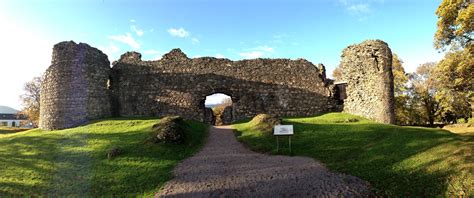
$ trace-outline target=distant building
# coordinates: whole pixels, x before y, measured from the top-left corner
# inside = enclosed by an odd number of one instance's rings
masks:
[[[5,106],[0,106],[0,126],[11,127],[20,127],[27,121],[25,116],[22,116],[18,114],[19,111],[9,107]]]

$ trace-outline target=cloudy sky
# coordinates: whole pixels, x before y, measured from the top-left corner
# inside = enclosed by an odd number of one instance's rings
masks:
[[[268,58],[306,58],[315,64],[320,63],[325,64],[329,74],[338,65],[342,49],[347,46],[368,39],[381,39],[387,42],[393,51],[404,61],[406,70],[412,72],[421,63],[440,60],[442,56],[433,47],[432,43],[437,21],[435,11],[441,0],[265,0],[163,0],[159,1],[93,0],[46,0],[0,1],[0,25],[2,29],[0,36],[0,104],[20,109],[19,95],[21,95],[23,84],[35,76],[40,76],[50,64],[52,47],[56,43],[67,40],[87,43],[100,49],[107,54],[111,62],[127,51],[139,51],[145,60],[157,59],[174,48],[180,48],[190,57],[211,56],[228,58],[234,60],[263,57]]]

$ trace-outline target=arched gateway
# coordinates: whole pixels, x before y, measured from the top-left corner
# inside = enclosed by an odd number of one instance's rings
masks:
[[[293,60],[285,59],[259,59],[232,61],[228,59],[207,57],[189,59],[180,49],[174,49],[157,61],[142,61],[140,53],[126,52],[110,69],[106,54],[83,43],[77,44],[71,41],[55,44],[53,51],[52,64],[45,73],[41,96],[40,127],[44,129],[56,129],[72,127],[91,119],[110,116],[152,116],[179,115],[189,119],[204,121],[208,119],[209,113],[204,106],[205,97],[214,93],[224,93],[232,98],[232,120],[252,117],[259,113],[267,113],[282,116],[306,116],[343,108],[337,107],[337,99],[333,96],[334,85],[326,76],[323,64],[316,66],[304,59]]]
[[[305,60],[273,59],[259,59],[235,61],[208,57],[189,59],[180,49],[174,49],[157,61],[141,61],[140,54],[133,52],[125,53],[114,65],[112,69],[112,92],[116,102],[112,105],[116,115],[125,116],[148,115],[158,116],[167,115],[177,115],[196,120],[205,120],[205,112],[204,101],[207,95],[218,93],[223,93],[231,97],[233,102],[232,109],[233,120],[251,117],[259,113],[267,113],[285,116],[302,116],[329,111],[333,109],[330,83],[325,77],[323,66],[317,67]]]

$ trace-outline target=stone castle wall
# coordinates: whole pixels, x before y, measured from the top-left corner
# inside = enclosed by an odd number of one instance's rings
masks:
[[[324,72],[318,67],[303,59],[296,60],[282,59],[259,59],[235,61],[206,57],[190,59],[178,49],[174,49],[160,60],[156,61],[142,61],[140,53],[132,52],[124,54],[114,65],[112,69],[112,91],[115,99],[113,103],[116,115],[125,116],[153,116],[180,115],[186,118],[198,120],[206,120],[204,102],[206,96],[216,93],[222,93],[231,96],[233,102],[232,109],[233,120],[252,117],[260,113],[268,113],[280,116],[306,116],[329,111],[332,98],[331,89],[327,84]]]
[[[77,44],[71,41],[58,43],[54,46],[51,65],[44,75],[40,96],[41,96],[40,103],[41,107],[40,112],[40,128],[45,129],[62,129],[76,126],[90,120],[110,116],[110,100],[107,88],[107,82],[109,78],[110,66],[107,56],[97,49],[93,48],[88,45],[83,43]]]
[[[212,111],[203,107],[206,96],[216,93],[222,93],[231,96],[233,104],[227,111],[233,120],[252,117],[260,113],[272,114],[278,116],[306,116],[338,110],[340,103],[334,96],[335,87],[330,79],[326,79],[325,69],[322,63],[316,66],[304,59],[293,60],[285,59],[258,59],[234,61],[227,59],[207,57],[189,59],[180,49],[175,49],[164,55],[162,59],[154,61],[142,61],[139,52],[127,52],[110,68],[107,56],[100,51],[82,43],[78,44],[72,42],[62,42],[54,46],[52,63],[45,73],[41,93],[40,127],[44,129],[59,129],[73,127],[90,120],[110,116],[155,116],[178,115],[185,118],[213,123]],[[350,46],[344,50],[341,63],[348,84],[347,95],[344,105],[345,111],[387,123],[393,123],[393,77],[391,71],[391,51],[383,41],[367,41],[361,44]]]
[[[356,45],[352,45],[344,49],[341,58],[341,66],[343,78],[347,83],[346,91],[347,97],[344,102],[344,111],[353,114],[361,116],[375,120],[379,122],[394,124],[395,120],[394,107],[393,77],[392,70],[392,52],[385,42],[378,40],[368,40]]]

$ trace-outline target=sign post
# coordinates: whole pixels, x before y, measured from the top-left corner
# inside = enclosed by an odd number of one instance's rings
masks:
[[[293,125],[276,125],[274,128],[274,136],[276,136],[277,144],[277,153],[279,150],[279,136],[288,136],[289,144],[289,150],[291,154],[291,136],[294,134],[293,129]]]

